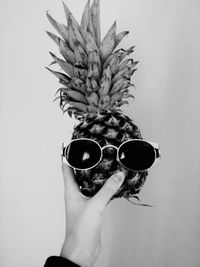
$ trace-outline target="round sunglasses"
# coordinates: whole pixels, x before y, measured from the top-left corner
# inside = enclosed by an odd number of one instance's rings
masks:
[[[101,147],[98,142],[91,139],[84,138],[80,138],[69,141],[71,142],[66,146],[62,145],[62,155],[66,160],[66,162],[69,166],[78,170],[87,170],[92,168],[98,165],[102,159],[104,153],[107,148],[114,148],[116,151],[116,159],[121,165],[130,170],[139,172],[147,170],[159,160],[161,156],[160,148],[159,148],[158,144],[141,139],[131,139],[124,142],[118,147],[110,144]]]

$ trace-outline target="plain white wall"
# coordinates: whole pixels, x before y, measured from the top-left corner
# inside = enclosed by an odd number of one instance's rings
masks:
[[[145,138],[157,142],[161,145],[163,155],[161,163],[153,168],[143,189],[140,194],[141,201],[150,204],[155,204],[154,208],[137,207],[124,200],[114,200],[105,212],[102,230],[103,247],[102,254],[94,267],[195,267],[200,266],[199,246],[200,242],[200,169],[199,141],[200,131],[200,90],[200,48],[200,4],[199,0],[125,0],[121,1],[111,0],[101,0],[101,30],[104,34],[116,18],[119,31],[130,30],[129,36],[121,44],[126,47],[136,44],[135,59],[140,61],[134,80],[136,85],[135,98],[124,110],[140,127]],[[60,167],[60,144],[70,138],[73,122],[62,114],[57,103],[52,103],[53,95],[59,87],[57,79],[43,68],[51,62],[48,50],[57,52],[57,48],[45,33],[45,29],[53,31],[45,16],[45,11],[49,9],[60,22],[65,20],[61,1],[45,0],[40,1],[26,0],[0,1],[1,60],[0,69],[0,186],[0,266],[5,267],[28,267],[42,266],[49,255],[58,255],[63,241],[65,229],[62,174]],[[66,3],[79,20],[86,1],[80,0],[66,0]]]

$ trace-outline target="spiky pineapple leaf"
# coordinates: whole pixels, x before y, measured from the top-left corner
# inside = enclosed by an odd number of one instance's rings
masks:
[[[47,67],[44,67],[56,76],[56,77],[67,84],[69,84],[69,83],[71,79],[70,77],[62,73],[55,71],[52,70]]]
[[[57,63],[55,60],[51,62],[48,66],[51,66]]]
[[[59,97],[54,98],[53,102],[54,102],[61,99],[61,96],[57,96]]]
[[[80,26],[76,19],[71,12],[67,6],[64,1],[62,1],[64,9],[67,22],[68,22],[68,18],[71,17],[71,19],[76,26],[78,30],[80,27]]]
[[[108,58],[111,53],[112,55],[112,53],[114,49],[116,36],[116,20],[108,31],[104,38],[100,47],[100,50],[101,58],[103,62]]]
[[[93,24],[93,26],[97,42],[98,47],[100,47],[101,42],[101,38],[100,21],[100,1],[98,0],[94,0],[92,5],[91,8],[91,16]]]
[[[68,19],[68,23],[70,23],[75,37],[75,42],[77,42],[81,45],[84,50],[85,48],[85,41],[82,36],[80,29],[80,27],[77,27],[77,26],[72,18],[71,14]]]
[[[120,33],[116,36],[115,41],[114,49],[115,48],[116,48],[123,39],[125,36],[129,34],[129,31],[124,31]]]
[[[50,11],[48,11],[47,10],[46,15],[49,21],[56,30],[62,37],[65,41],[68,41],[68,31],[67,27],[63,24],[58,23],[48,12]]]
[[[90,0],[88,0],[88,1],[84,9],[84,10],[81,20],[81,32],[84,39],[86,39],[87,29],[88,29],[89,17],[90,4]]]
[[[68,90],[68,88],[64,87],[59,88],[56,92],[55,95],[56,96],[59,92],[64,91],[64,92]]]
[[[131,98],[135,99],[134,95],[130,94],[126,94],[122,96],[124,97],[122,98]]]
[[[53,58],[60,66],[70,77],[73,77],[73,66],[69,63],[68,62],[57,57],[51,52],[49,52],[50,54]]]
[[[119,107],[121,107],[121,106],[126,104],[129,105],[129,102],[124,100],[119,101],[116,105]]]
[[[69,101],[68,100],[68,104],[74,108],[78,109],[79,110],[85,112],[83,113],[87,113],[87,106],[84,104],[79,102]],[[66,111],[67,110],[63,111],[66,112]]]
[[[59,42],[60,39],[61,38],[56,35],[48,31],[46,31],[46,32],[51,39],[58,45],[59,45],[59,44],[60,40]]]
[[[88,24],[88,28],[87,28],[90,33],[91,33],[95,40],[96,42],[96,39],[94,27],[92,19],[91,10],[90,8],[89,10],[89,17]]]

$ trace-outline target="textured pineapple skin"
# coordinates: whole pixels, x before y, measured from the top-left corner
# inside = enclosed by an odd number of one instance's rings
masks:
[[[130,198],[138,194],[143,186],[148,174],[148,171],[136,172],[129,170],[121,165],[116,158],[116,148],[105,148],[103,151],[103,156],[101,162],[96,166],[88,170],[74,170],[74,175],[82,193],[87,197],[91,197],[96,194],[108,178],[118,170],[124,172],[125,176],[125,180],[120,188],[112,198],[120,198],[118,197]],[[75,128],[71,139],[85,138],[89,138],[98,142],[101,147],[110,144],[119,147],[120,144],[130,139],[142,138],[138,128],[129,117],[125,116],[122,112],[114,111],[103,111],[96,114],[87,114]]]

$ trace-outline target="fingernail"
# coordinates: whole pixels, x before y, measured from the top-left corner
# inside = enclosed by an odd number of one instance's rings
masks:
[[[121,183],[124,179],[124,173],[123,172],[119,172],[115,174],[113,178],[117,183]]]

